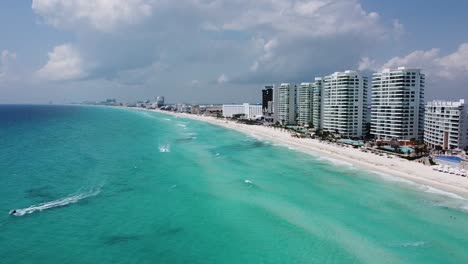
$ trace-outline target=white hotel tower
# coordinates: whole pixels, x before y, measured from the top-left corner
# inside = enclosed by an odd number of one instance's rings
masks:
[[[459,102],[443,101],[434,101],[430,102],[426,105],[424,131],[424,139],[425,143],[432,148],[440,147],[445,150],[450,149],[457,149],[455,148],[463,149],[467,147],[468,143],[468,118],[467,111],[465,107],[464,100],[457,101]]]
[[[332,132],[338,131],[342,136],[353,137],[359,137],[363,135],[367,110],[367,78],[362,76],[358,71],[346,71],[344,72],[336,72],[323,78],[323,91],[322,95],[323,113],[323,129]]]
[[[419,69],[405,69],[403,66],[396,69],[387,69],[373,74],[372,86],[371,129],[371,133],[378,139],[396,139],[400,140],[423,139],[424,101],[424,97],[425,75],[421,73]]]
[[[367,111],[367,78],[362,76],[358,71],[346,71],[344,72],[336,72],[323,78],[322,105],[323,103],[323,129],[332,132],[338,131],[341,135],[349,137],[358,137],[363,136]]]
[[[304,126],[308,126],[312,121],[312,84],[310,83],[301,83],[301,84],[297,89],[297,110],[298,114],[297,121],[298,125]]]
[[[283,83],[279,86],[275,88],[274,95],[274,121],[280,123],[284,125],[292,125],[296,124],[296,94],[297,86],[287,83]]]
[[[315,129],[322,129],[323,125],[323,115],[322,92],[323,88],[322,83],[322,78],[318,77],[317,77],[312,85],[312,124]]]

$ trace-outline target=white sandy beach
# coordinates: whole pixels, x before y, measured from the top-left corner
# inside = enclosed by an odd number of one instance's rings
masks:
[[[299,151],[310,154],[319,154],[334,159],[350,163],[358,167],[386,174],[400,178],[448,192],[457,194],[468,199],[468,178],[450,174],[435,171],[429,166],[395,157],[391,159],[386,157],[380,156],[370,153],[363,152],[357,149],[337,146],[332,144],[328,144],[314,139],[293,138],[288,132],[270,127],[254,125],[247,125],[212,117],[194,115],[162,111],[158,110],[149,110],[161,113],[201,121],[235,130],[260,139],[283,145],[289,146]]]

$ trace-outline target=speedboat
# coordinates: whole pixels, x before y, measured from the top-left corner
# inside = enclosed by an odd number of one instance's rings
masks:
[[[18,211],[17,213],[17,210],[11,210],[10,209],[9,214],[14,216],[17,215]]]

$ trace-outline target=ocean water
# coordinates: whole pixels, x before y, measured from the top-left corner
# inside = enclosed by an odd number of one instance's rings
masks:
[[[360,170],[344,163],[306,154],[205,123],[148,112],[99,107],[67,106],[0,106],[0,263],[7,263],[348,263],[468,263],[468,202],[461,197],[388,176]],[[17,209],[19,216],[8,215],[10,209]]]

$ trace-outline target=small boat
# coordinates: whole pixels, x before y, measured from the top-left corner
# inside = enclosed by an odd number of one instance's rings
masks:
[[[17,215],[17,210],[11,210],[10,209],[9,214],[14,216]]]

